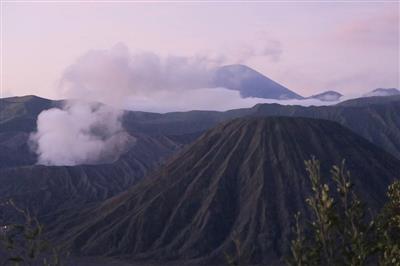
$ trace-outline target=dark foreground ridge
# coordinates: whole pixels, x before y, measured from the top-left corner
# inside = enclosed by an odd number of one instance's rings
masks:
[[[270,264],[281,261],[288,248],[294,212],[301,211],[307,215],[304,199],[310,193],[308,180],[304,168],[304,161],[315,155],[322,163],[322,171],[326,174],[332,164],[339,164],[345,157],[357,191],[373,211],[384,203],[386,187],[400,174],[400,163],[396,158],[345,128],[334,122],[303,118],[275,118],[241,118],[222,124],[204,134],[194,143],[184,150],[147,178],[129,190],[97,205],[78,212],[74,211],[59,217],[56,225],[52,227],[52,236],[72,248],[77,254],[101,256],[121,256],[129,260],[185,261],[211,263],[224,261],[224,252],[230,253],[234,250],[232,238],[240,239],[243,251],[250,253],[253,262]]]

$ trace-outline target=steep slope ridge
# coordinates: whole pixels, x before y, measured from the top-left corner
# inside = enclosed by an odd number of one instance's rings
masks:
[[[252,108],[237,109],[224,112],[201,111],[181,112],[158,114],[130,112],[125,115],[125,127],[133,131],[139,131],[148,134],[156,133],[170,135],[196,133],[204,131],[212,127],[221,122],[234,118],[246,116],[259,116],[261,117],[272,116],[306,117],[310,118],[325,119],[337,122],[382,148],[394,155],[400,159],[400,97],[379,97],[379,99],[371,98],[365,98],[350,100],[334,106],[312,106],[308,107],[300,106],[288,106],[276,104],[258,104]]]
[[[259,104],[251,108],[236,109],[224,112],[206,111],[173,112],[164,114],[126,111],[124,118],[124,127],[133,135],[139,133],[151,137],[166,136],[178,143],[190,143],[203,132],[221,122],[234,118],[246,116],[282,116],[305,117],[325,119],[336,121],[360,135],[399,158],[400,158],[400,97],[396,96],[389,97],[374,97],[354,99],[332,106],[322,106],[318,107],[288,106],[276,104]],[[0,112],[0,117],[7,118],[0,121],[0,167],[5,167],[35,164],[36,156],[28,149],[27,140],[30,132],[35,130],[37,113],[60,103],[34,97],[23,97],[0,99],[2,107],[9,106],[6,110],[19,109],[18,105],[35,105],[42,102],[37,110],[25,111],[18,115],[11,115],[12,111]],[[35,103],[25,103],[26,101]],[[12,100],[12,104],[8,103]]]
[[[360,196],[368,201],[373,210],[383,202],[387,185],[400,175],[400,165],[398,160],[347,129],[334,122],[301,118],[277,118],[239,119],[223,124],[207,132],[194,143],[149,177],[128,191],[110,199],[94,208],[60,217],[59,222],[53,229],[59,240],[69,243],[77,252],[87,255],[129,256],[133,259],[180,260],[195,259],[199,261],[217,261],[223,259],[223,251],[232,252],[232,236],[237,234],[245,250],[253,250],[253,261],[258,262],[270,262],[280,259],[287,249],[291,223],[296,210],[305,213],[305,198],[309,193],[309,183],[304,170],[304,161],[314,155],[323,162],[322,172],[327,173],[331,164],[338,164],[344,158],[348,159],[348,167]]]
[[[33,165],[37,162],[37,155],[29,148],[29,135],[36,130],[36,124],[37,116],[44,110],[61,106],[64,101],[53,101],[34,96],[25,96],[0,99],[0,168],[4,168]],[[146,132],[140,129],[133,129],[125,125],[129,134],[136,138],[136,142],[141,150],[140,157],[148,157],[145,153],[153,154],[156,150],[152,145],[159,145],[164,146],[163,142],[168,139],[169,142],[175,142],[171,146],[171,153],[175,151],[176,146],[181,146],[194,140],[199,134],[187,134],[184,130],[182,134],[175,134],[171,137],[157,131],[151,132]],[[132,151],[130,157],[135,157],[136,152]],[[136,113],[140,116],[141,112],[131,112]],[[151,116],[151,113],[143,113]],[[145,145],[150,145],[149,147],[145,147]]]
[[[259,105],[254,107],[254,115],[261,116],[280,116],[303,117],[325,119],[338,122],[349,129],[387,151],[400,159],[400,98],[398,101],[388,102],[381,104],[368,104],[361,106],[356,106],[352,105],[346,106],[337,106],[305,107],[297,106],[265,105]]]
[[[302,99],[303,97],[295,93],[287,88],[245,65],[235,64],[237,65],[229,65],[218,68],[215,72],[214,75],[213,85],[219,87],[224,87],[228,89],[239,91],[242,98],[252,97],[272,99]]]
[[[13,128],[20,131],[29,131],[35,128],[36,124],[36,119],[40,112],[46,109],[58,106],[60,103],[60,101],[54,101],[32,95],[17,97],[4,98],[0,99],[0,125],[1,123],[0,133],[9,128]]]
[[[24,96],[22,97],[13,97],[0,99],[0,167],[9,167],[34,164],[36,161],[36,156],[30,149],[28,145],[29,133],[33,131],[36,127],[36,120],[41,111],[57,106],[60,102],[46,99],[34,96]]]
[[[164,159],[180,148],[180,146],[166,137],[155,137],[139,136],[136,143],[129,152],[123,155],[118,161],[109,164],[93,165],[67,166],[45,166],[39,165],[9,168],[3,168],[0,172],[0,203],[10,198],[14,199],[20,207],[28,208],[40,217],[64,209],[76,207],[86,203],[103,200],[120,192],[125,190],[138,181],[146,174]],[[6,209],[0,210],[0,218],[7,219],[8,216],[13,213]]]
[[[162,161],[178,150],[186,143],[191,140],[191,136],[183,136],[181,140],[178,135],[172,138],[158,134],[149,135],[138,132],[129,132],[136,140],[127,153],[114,163],[95,165],[86,165],[63,167],[33,165],[37,162],[37,155],[30,150],[28,142],[29,134],[36,129],[36,119],[40,112],[46,109],[61,106],[62,101],[52,101],[34,96],[25,96],[0,99],[0,184],[0,204],[10,198],[14,199],[20,207],[29,209],[40,217],[61,210],[78,206],[87,203],[103,200],[124,190],[134,184]],[[6,208],[0,208],[0,223],[12,219],[15,212]]]

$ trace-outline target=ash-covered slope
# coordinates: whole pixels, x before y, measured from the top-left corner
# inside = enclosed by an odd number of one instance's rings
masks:
[[[182,140],[177,136],[173,138],[158,134],[150,136],[139,132],[129,132],[136,140],[127,153],[113,163],[94,165],[64,166],[48,166],[34,165],[37,161],[37,156],[29,147],[28,141],[30,133],[36,130],[36,119],[40,112],[47,109],[62,106],[62,101],[53,101],[34,96],[25,96],[0,99],[0,204],[10,198],[14,199],[20,207],[28,208],[39,216],[47,215],[59,210],[80,206],[85,203],[103,200],[125,190],[143,177],[163,160],[179,149],[187,142],[185,135]],[[0,208],[0,223],[6,221],[14,212],[4,208]]]
[[[63,101],[53,101],[35,96],[24,96],[20,97],[0,98],[0,168],[7,168],[34,165],[38,159],[36,154],[29,148],[29,135],[36,130],[36,121],[39,114],[43,111],[52,108],[62,106]],[[199,135],[198,133],[192,134],[184,130],[180,133],[168,135],[153,129],[146,131],[140,128],[132,128],[125,124],[124,126],[130,135],[137,139],[136,143],[140,146],[134,145],[130,153],[133,159],[141,160],[141,158],[148,158],[154,155],[158,158],[166,154],[155,154],[158,150],[157,146],[170,147],[169,153],[175,152],[175,146],[181,146],[193,141]],[[159,114],[126,111],[126,113],[137,115],[139,120],[143,119],[147,120],[146,116],[159,115]],[[173,144],[164,146],[164,141],[174,142]],[[160,124],[159,128],[163,129],[166,125]],[[137,148],[141,149],[141,153],[135,152]],[[169,120],[165,122],[169,125]],[[137,158],[134,158],[137,153]]]
[[[383,202],[387,185],[400,175],[400,164],[398,160],[369,142],[334,122],[302,118],[276,118],[250,118],[238,119],[222,124],[207,132],[189,147],[182,151],[152,175],[131,189],[106,201],[94,208],[64,216],[56,226],[52,228],[59,241],[67,243],[77,252],[84,255],[128,256],[132,259],[181,260],[195,259],[204,262],[223,260],[223,252],[229,252],[233,250],[232,235],[237,234],[245,250],[253,250],[253,262],[271,262],[280,259],[287,250],[291,224],[295,211],[305,212],[305,199],[309,192],[309,182],[304,169],[304,161],[314,155],[322,161],[322,171],[327,174],[331,165],[340,163],[344,157],[358,191],[373,210]]]
[[[333,106],[312,106],[308,107],[291,105],[267,104],[258,104],[251,108],[236,109],[224,112],[208,111],[173,112],[164,114],[141,112],[126,111],[123,121],[124,127],[132,136],[138,133],[151,137],[165,136],[179,143],[189,143],[206,130],[224,121],[234,118],[248,116],[279,116],[306,117],[331,120],[337,122],[399,158],[400,158],[400,97],[396,96],[388,97],[372,97],[349,100]],[[4,120],[0,120],[0,168],[13,166],[30,165],[36,163],[36,155],[30,151],[27,142],[30,132],[35,131],[37,114],[44,110],[55,106],[61,103],[32,96],[0,99],[2,108],[0,114]],[[37,106],[32,108],[26,106]]]
[[[60,101],[54,101],[32,95],[26,95],[28,96],[14,97],[4,98],[0,99],[0,112],[1,114],[0,119],[0,123],[2,126],[0,129],[0,133],[11,127],[17,130],[24,131],[28,131],[36,126],[36,118],[41,111],[54,107],[58,106],[60,103]]]
[[[35,130],[37,117],[42,110],[53,108],[61,103],[58,101],[53,101],[35,96],[30,95],[28,96],[4,98],[0,99],[0,168],[5,167],[11,167],[23,165],[30,165],[36,163],[36,156],[30,149],[28,143],[29,133]]]
[[[167,137],[150,137],[143,135],[137,135],[136,143],[130,150],[114,163],[94,165],[62,166],[48,166],[38,165],[3,168],[0,172],[0,204],[11,198],[16,201],[19,207],[28,208],[39,217],[70,208],[79,207],[86,203],[104,200],[130,187],[141,179],[164,159],[180,148],[182,146]],[[6,222],[15,213],[5,208],[0,208],[0,221]]]
[[[279,99],[283,100],[288,99],[302,99],[303,97],[299,95],[278,83],[272,80],[260,73],[245,65],[236,64],[234,65],[229,65],[218,68],[215,72],[214,75],[213,85],[216,86],[239,91],[242,98],[254,97],[258,98],[275,99]]]

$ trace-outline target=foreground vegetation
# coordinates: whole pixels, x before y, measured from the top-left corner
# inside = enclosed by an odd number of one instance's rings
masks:
[[[357,196],[350,181],[350,173],[346,171],[344,162],[339,166],[332,166],[331,177],[336,186],[331,187],[323,181],[320,172],[320,165],[317,160],[313,159],[306,162],[306,167],[311,183],[312,195],[306,199],[311,215],[311,220],[306,220],[299,214],[295,215],[294,238],[291,243],[291,254],[287,261],[289,265],[301,266],[306,265],[391,265],[396,266],[400,265],[400,184],[399,180],[390,185],[387,192],[388,201],[379,213],[375,216],[367,215],[367,210],[365,206]]]
[[[25,265],[50,266],[60,266],[64,265],[61,259],[62,257],[67,258],[68,254],[62,252],[43,238],[43,226],[36,217],[32,215],[28,210],[18,207],[13,200],[9,200],[3,204],[3,207],[7,207],[12,209],[18,214],[21,222],[12,224],[2,225],[0,229],[0,265],[8,265],[21,266]]]
[[[291,253],[286,262],[290,265],[302,266],[311,265],[349,265],[353,266],[370,265],[387,265],[400,266],[400,181],[398,180],[388,187],[387,196],[388,200],[379,213],[375,215],[369,213],[364,203],[358,198],[350,181],[350,173],[346,171],[344,162],[339,166],[332,166],[330,183],[322,177],[320,171],[320,164],[317,160],[313,159],[306,162],[306,169],[309,176],[312,192],[311,196],[306,199],[310,215],[308,220],[299,213],[295,215],[294,238],[291,242],[290,249]],[[0,227],[0,244],[5,253],[0,253],[0,263],[7,265],[37,265],[50,266],[63,265],[60,258],[66,256],[43,239],[43,227],[35,217],[31,216],[29,212],[18,207],[12,200],[6,203],[22,216],[22,222]],[[235,247],[235,255],[225,254],[227,261],[229,265],[249,265],[254,250],[244,250],[238,234],[233,234],[232,240]]]

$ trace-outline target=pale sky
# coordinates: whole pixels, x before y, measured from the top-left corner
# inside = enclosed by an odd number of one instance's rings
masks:
[[[106,50],[122,42],[133,53],[144,51],[165,55],[193,56],[198,54],[214,58],[223,58],[222,63],[244,63],[292,90],[305,96],[326,90],[336,90],[344,94],[363,93],[379,87],[399,87],[399,2],[361,2],[329,2],[313,3],[309,2],[221,3],[94,3],[4,2],[1,16],[2,24],[2,35],[3,95],[21,95],[32,94],[52,98],[60,98],[58,83],[65,69],[90,50]]]

